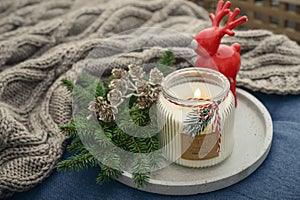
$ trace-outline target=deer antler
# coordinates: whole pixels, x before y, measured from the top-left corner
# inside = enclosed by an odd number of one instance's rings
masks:
[[[237,8],[232,12],[230,11],[228,15],[228,19],[225,25],[220,31],[225,34],[228,34],[230,36],[234,36],[235,33],[231,30],[243,23],[247,21],[249,19],[245,16],[241,17],[240,18],[236,20],[236,18],[239,14],[241,9]]]
[[[230,9],[229,9],[231,5],[231,2],[227,1],[224,6],[224,1],[222,0],[218,2],[218,5],[214,16],[213,12],[212,14],[211,12],[209,16],[212,22],[212,26],[215,27],[219,27],[219,25],[221,21],[226,15],[230,13]]]

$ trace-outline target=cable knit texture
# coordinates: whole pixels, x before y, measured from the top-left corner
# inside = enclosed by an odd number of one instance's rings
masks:
[[[190,65],[183,59],[196,55],[187,45],[186,38],[194,36],[200,30],[210,25],[207,12],[202,8],[190,2],[181,0],[121,1],[109,1],[93,0],[88,2],[69,0],[52,0],[48,1],[36,0],[0,0],[0,198],[8,197],[13,193],[27,190],[44,180],[54,168],[63,152],[63,144],[66,138],[59,130],[58,126],[69,121],[72,113],[71,104],[71,95],[61,83],[63,77],[74,81],[79,72],[82,62],[93,48],[105,44],[109,49],[99,56],[99,61],[111,68],[115,66],[124,67],[133,62],[149,62],[159,58],[166,49],[173,48],[176,58],[175,68],[181,68]],[[236,31],[236,36],[224,38],[223,43],[230,44],[237,42],[242,45],[242,67],[237,79],[239,86],[268,93],[287,94],[300,94],[300,47],[294,42],[282,35],[276,35],[266,30],[250,30],[248,31]],[[142,27],[153,27],[153,26],[175,30],[186,34],[157,35],[149,38],[146,32],[135,38],[118,37],[108,40],[103,39],[131,29]],[[143,51],[124,53],[116,59],[108,59],[121,53],[120,49],[126,49],[129,45],[133,45],[129,48],[149,47]],[[96,72],[99,68],[89,68]]]

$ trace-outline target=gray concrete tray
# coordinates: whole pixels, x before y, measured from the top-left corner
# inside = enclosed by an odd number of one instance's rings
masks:
[[[236,183],[247,177],[259,167],[268,155],[271,145],[273,133],[273,127],[271,118],[269,113],[262,103],[249,93],[241,89],[237,89],[238,102],[238,106],[236,110],[234,131],[235,139],[235,144],[233,152],[229,158],[223,162],[213,167],[208,168],[196,169],[184,167],[174,164],[152,173],[149,183],[146,187],[139,189],[147,192],[170,195],[187,195],[210,192],[227,187]],[[135,187],[130,173],[124,172],[118,181],[131,187]]]

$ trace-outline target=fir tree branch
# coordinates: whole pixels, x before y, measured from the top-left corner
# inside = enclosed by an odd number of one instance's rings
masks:
[[[120,176],[122,172],[121,172],[118,170],[106,165],[102,164],[101,165],[101,171],[98,176],[96,180],[98,184],[102,184],[101,185],[110,181],[112,180],[110,179],[116,179]]]
[[[105,93],[104,88],[102,81],[99,81],[96,87],[95,98],[102,96],[104,96]]]
[[[119,176],[122,172],[119,170],[117,170],[121,168],[120,165],[120,158],[118,154],[111,153],[108,155],[109,154],[104,155],[101,165],[101,171],[97,179],[97,183],[102,184],[111,180],[111,179],[115,179],[119,177]]]
[[[125,155],[126,160],[128,158],[128,163],[132,164],[133,180],[138,187],[143,187],[150,177],[150,168],[159,165],[159,161],[163,156],[152,153],[159,148],[159,144],[157,134],[153,134],[157,127],[155,120],[152,123],[149,114],[149,109],[140,110],[134,103],[138,100],[134,96],[130,98],[129,104],[129,108],[119,109],[123,112],[117,114],[121,117],[123,113],[126,119],[129,113],[131,117],[128,124],[128,119],[117,124],[114,122],[105,123],[100,121],[87,120],[86,118],[89,112],[87,106],[92,100],[100,96],[107,100],[107,95],[109,91],[109,84],[115,78],[112,74],[107,81],[103,83],[95,77],[86,73],[82,73],[75,87],[72,82],[65,79],[62,83],[67,86],[68,90],[73,91],[73,94],[79,104],[86,108],[69,123],[60,127],[61,131],[74,139],[67,148],[69,152],[73,152],[75,155],[57,164],[58,170],[66,169],[79,170],[97,166],[98,163],[102,169],[96,181],[101,184],[113,178],[117,178],[121,173],[120,152],[124,150],[130,152],[140,154],[134,161]],[[163,54],[162,58],[158,62],[158,68],[163,72],[168,73],[168,67],[175,63],[173,52],[169,50]],[[100,164],[85,147],[82,140],[86,146],[91,140],[91,148],[96,144],[97,148],[102,146],[104,153]],[[144,130],[144,133],[139,133],[140,129],[136,129],[137,124],[139,126],[147,126],[147,130]],[[112,148],[110,144],[112,142],[115,146]],[[151,153],[146,155],[144,153]]]
[[[80,136],[79,138],[78,136],[74,138],[71,143],[67,146],[67,150],[72,153],[76,154],[83,153],[81,152],[86,151],[86,149],[82,143],[81,138],[80,140]]]
[[[150,178],[150,173],[133,173],[132,176],[133,176],[133,180],[137,187],[139,188],[143,188],[149,180]]]
[[[163,55],[158,62],[158,64],[164,65],[166,66],[170,66],[174,64],[175,62],[174,55],[172,51],[171,50],[167,50]]]
[[[61,80],[62,84],[66,86],[68,90],[72,92],[74,88],[74,84],[69,80],[67,79],[63,79]]]
[[[70,137],[74,137],[73,138],[77,136],[77,132],[74,122],[73,118],[70,122],[70,123],[63,125],[62,125],[59,127],[62,132],[66,135]]]
[[[88,86],[88,88],[85,88],[79,85],[76,85],[73,90],[73,94],[75,98],[74,101],[75,99],[76,104],[81,105],[88,105],[95,97],[95,93],[96,85],[95,83],[92,85]]]
[[[130,138],[132,142],[132,147],[131,145],[132,149],[131,147],[132,151],[132,152],[137,153],[142,153],[142,152],[139,145],[136,141],[134,137],[132,137]]]
[[[133,175],[133,180],[137,187],[144,187],[145,184],[149,181],[150,177],[150,168],[149,163],[147,157],[142,154],[138,154],[140,155],[136,157],[133,164],[133,170],[132,177]]]
[[[144,126],[148,124],[149,122],[149,109],[143,110],[138,109],[136,105],[134,105],[129,111],[130,114],[132,118],[133,122],[139,126]]]
[[[60,170],[70,170],[77,171],[81,170],[86,169],[89,167],[94,167],[97,165],[98,161],[88,152],[85,153],[81,154],[80,154],[70,157],[67,159],[58,163],[57,165],[57,169]]]
[[[151,152],[153,153],[149,153],[147,157],[147,158],[149,161],[149,165],[152,166],[153,169],[158,169],[160,168],[160,164],[163,163],[164,159],[164,157],[161,153],[157,152]]]
[[[164,52],[163,56],[160,59],[157,64],[157,68],[165,75],[169,74],[171,71],[169,67],[170,66],[174,64],[175,62],[175,60],[173,52],[171,50],[167,50],[169,51]]]

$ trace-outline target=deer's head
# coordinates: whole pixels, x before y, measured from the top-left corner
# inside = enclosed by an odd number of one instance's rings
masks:
[[[204,48],[209,55],[214,55],[217,51],[221,42],[222,37],[226,34],[230,36],[234,36],[235,33],[231,30],[233,29],[237,26],[247,21],[247,17],[245,16],[242,17],[238,19],[236,19],[240,12],[240,8],[236,8],[232,13],[230,10],[231,3],[228,0],[225,4],[223,0],[220,0],[217,7],[215,14],[210,13],[210,18],[212,22],[212,27],[211,27],[207,29],[203,30],[196,35],[195,39],[200,47],[199,48],[203,48]],[[228,15],[228,19],[226,23],[223,27],[219,27],[221,20],[227,15]],[[196,53],[200,52],[202,51],[198,48],[198,52]]]

